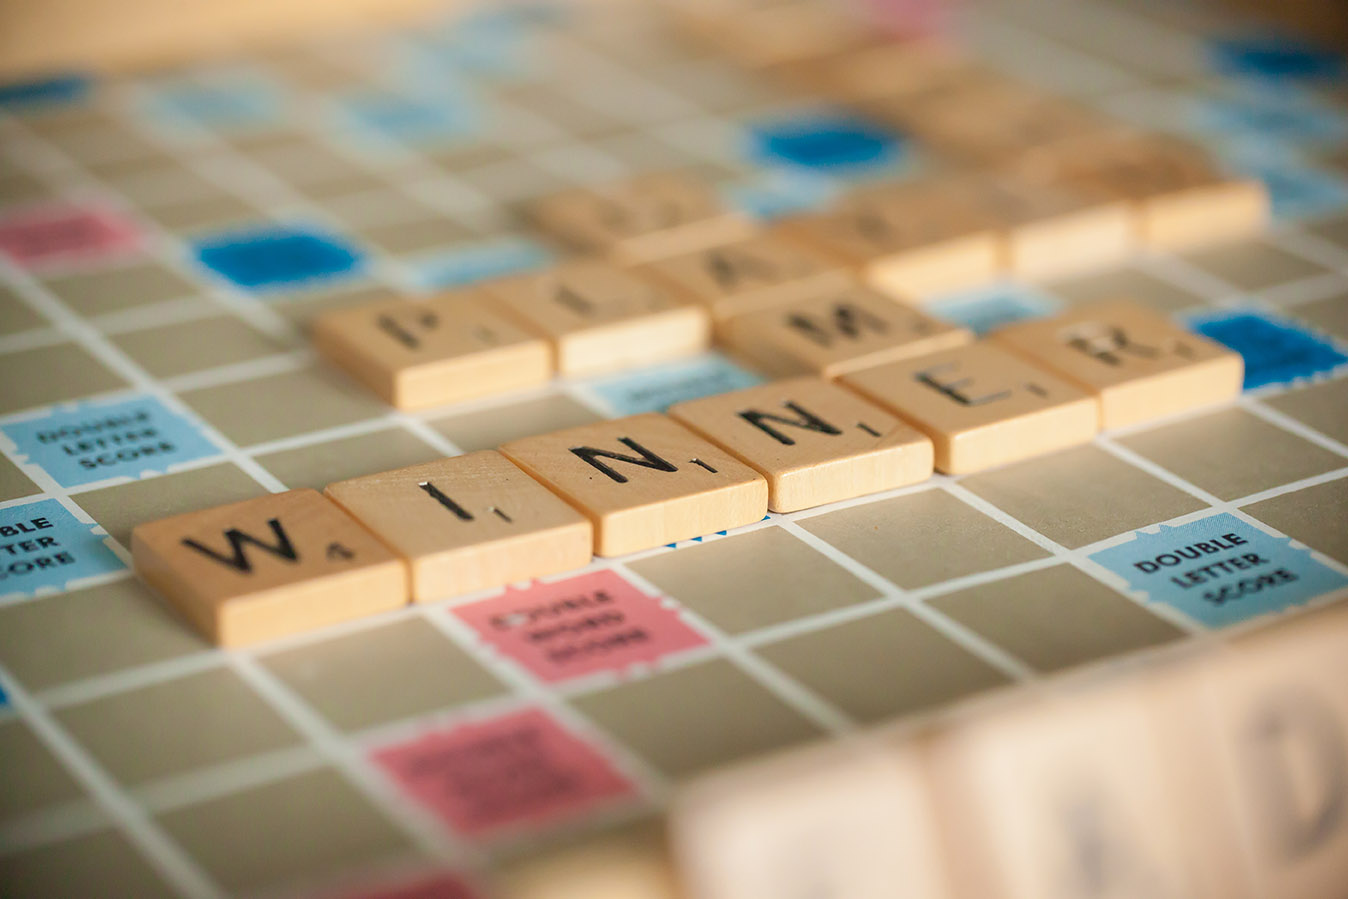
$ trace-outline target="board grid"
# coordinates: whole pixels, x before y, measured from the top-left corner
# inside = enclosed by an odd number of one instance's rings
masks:
[[[603,15],[548,11],[504,25],[485,15],[437,33],[433,54],[415,34],[281,51],[227,66],[100,83],[92,105],[0,116],[0,178],[8,211],[51,200],[100,204],[135,222],[145,235],[141,250],[31,270],[0,259],[6,316],[31,325],[0,336],[0,367],[7,385],[0,427],[46,416],[62,403],[148,398],[184,418],[215,450],[158,475],[64,484],[5,434],[0,448],[22,477],[0,514],[49,498],[80,522],[101,527],[121,568],[71,583],[79,591],[133,590],[124,530],[136,521],[292,486],[307,486],[501,442],[474,432],[483,417],[514,428],[518,406],[566,417],[627,415],[600,378],[414,414],[388,409],[317,364],[298,327],[316,312],[388,292],[424,292],[495,264],[546,260],[549,251],[513,222],[508,208],[553,190],[662,168],[693,167],[737,197],[750,187],[823,198],[850,180],[767,167],[744,152],[743,123],[809,114],[812,106],[719,59],[670,40],[654,14],[605,8]],[[1109,432],[1078,453],[1083,478],[1125,476],[1183,511],[1145,521],[1105,518],[1098,534],[1048,533],[1015,503],[1015,492],[1044,483],[1042,462],[1012,466],[1012,473],[951,477],[798,513],[778,514],[727,535],[594,563],[581,574],[610,570],[668,608],[707,642],[647,665],[551,685],[492,648],[453,609],[497,591],[421,606],[242,651],[221,652],[180,634],[168,649],[154,607],[138,597],[126,602],[163,643],[148,659],[81,661],[74,675],[35,666],[33,650],[5,633],[51,640],[36,653],[71,647],[55,590],[17,592],[0,604],[0,729],[30,729],[40,747],[24,764],[54,764],[74,785],[0,823],[0,871],[16,877],[63,859],[60,850],[112,831],[130,848],[109,850],[126,871],[147,865],[167,896],[336,894],[342,891],[313,859],[286,859],[246,881],[227,882],[228,854],[203,850],[186,812],[327,770],[351,787],[350,800],[384,821],[359,834],[354,878],[372,883],[440,866],[475,878],[491,864],[549,843],[559,830],[598,829],[641,819],[664,804],[678,778],[601,723],[601,698],[671,673],[715,668],[814,735],[843,735],[867,722],[767,657],[770,647],[900,609],[1010,683],[1034,684],[1051,674],[931,603],[967,590],[1065,566],[1129,602],[1191,645],[1216,644],[1240,628],[1212,629],[1163,603],[1146,602],[1092,556],[1155,524],[1180,525],[1225,512],[1257,531],[1310,543],[1316,564],[1348,577],[1348,553],[1336,535],[1348,462],[1343,420],[1285,398],[1331,390],[1320,411],[1344,396],[1343,366],[1310,387],[1279,384],[1247,391],[1229,410]],[[608,759],[636,793],[545,829],[480,842],[461,835],[405,795],[370,761],[371,752],[462,721],[482,721],[527,707],[540,708]],[[1008,2],[968,8],[960,31],[993,65],[1154,125],[1181,99],[1224,88],[1201,54],[1204,36],[1228,25],[1198,8],[1091,4],[1067,15],[1060,3]],[[1347,341],[1348,189],[1330,164],[1348,129],[1348,113],[1332,93],[1314,98],[1330,136],[1264,143],[1214,136],[1245,159],[1337,183],[1345,199],[1310,216],[1284,215],[1263,239],[1181,257],[1145,255],[1114,277],[1151,288],[1139,299],[1177,313],[1255,308]],[[499,684],[480,698],[430,707],[352,731],[333,721],[272,665],[275,657],[415,621]],[[109,770],[106,732],[82,741],[73,710],[208,674],[236,682],[290,733],[266,747],[130,782]],[[723,622],[642,573],[648,561],[770,531],[802,543],[813,571],[842,572],[861,599],[767,623]],[[826,516],[932,492],[942,494],[997,532],[1021,537],[1033,557],[905,588],[811,528]],[[262,221],[307,222],[352,239],[368,256],[367,277],[259,297],[204,274],[193,261],[192,239]],[[1175,451],[1134,438],[1206,421],[1211,435],[1276,432],[1294,455],[1268,461],[1274,482],[1238,494],[1219,471],[1205,488],[1176,470]],[[333,97],[372,91],[382,102],[420,98],[457,108],[447,91],[474,91],[492,125],[448,124],[442,137],[395,140],[342,124]],[[538,71],[484,71],[450,36],[475,27],[505,42],[528,41]],[[155,270],[117,297],[79,286],[80,279],[142,266]],[[1067,305],[1109,283],[1098,277],[1034,288]],[[257,411],[299,390],[315,414],[306,421]],[[711,353],[668,376],[674,382],[704,369],[723,379],[728,363]],[[1265,520],[1246,508],[1305,490],[1308,498]],[[172,355],[177,341],[219,351],[204,369]],[[1109,668],[1156,652],[1135,647],[1084,662]],[[1147,40],[1148,59],[1120,58],[1121,32]],[[886,177],[922,167],[924,160],[904,158],[858,177]],[[752,578],[752,564],[720,559],[726,577]],[[137,305],[130,296],[159,289],[162,299]],[[1313,601],[1327,604],[1348,595],[1342,587]],[[949,706],[911,716],[912,727]],[[441,249],[470,246],[447,261]]]

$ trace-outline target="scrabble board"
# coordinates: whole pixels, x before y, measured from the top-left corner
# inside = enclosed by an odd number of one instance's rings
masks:
[[[487,7],[413,30],[288,46],[196,68],[93,80],[78,75],[0,88],[0,816],[0,893],[19,896],[479,896],[494,870],[564,842],[651,821],[687,778],[779,749],[888,723],[913,729],[1079,671],[1130,672],[1186,646],[1214,645],[1348,596],[1348,75],[1339,57],[1268,41],[1258,26],[1191,4],[1001,0],[959,6],[950,29],[989,66],[1132,123],[1191,139],[1269,187],[1275,219],[1265,235],[1178,254],[1148,251],[1121,266],[1050,281],[1001,280],[930,299],[924,310],[977,332],[1127,295],[1242,353],[1246,391],[1223,407],[1109,431],[1065,452],[796,512],[654,550],[596,560],[576,574],[427,603],[236,651],[210,646],[131,575],[129,532],[139,523],[284,490],[331,483],[755,385],[765,374],[719,352],[414,412],[396,410],[316,356],[306,332],[315,315],[397,294],[425,294],[551,265],[562,253],[516,215],[521,204],[559,191],[661,170],[695,172],[734,207],[765,221],[822,207],[847,190],[937,170],[943,161],[906,138],[676,36],[659,10],[640,5]],[[1249,552],[1278,576],[1252,577],[1223,560]]]

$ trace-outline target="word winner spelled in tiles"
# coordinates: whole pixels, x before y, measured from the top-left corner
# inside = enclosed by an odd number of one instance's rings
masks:
[[[132,553],[136,571],[200,630],[221,645],[234,646],[287,635],[396,608],[407,603],[405,566],[372,535],[318,492],[304,488],[138,525],[132,532]]]
[[[589,516],[595,526],[595,553],[602,556],[625,554],[756,522],[767,513],[767,483],[759,474],[723,450],[661,414],[648,413],[509,442],[500,451]]]
[[[496,451],[488,450],[330,484],[324,492],[409,562],[413,601],[438,599],[584,567],[592,558],[592,529],[588,520]]]
[[[932,474],[933,453],[931,440],[891,415],[837,385],[807,376],[674,405],[669,415],[724,448],[765,476],[769,485],[769,508],[776,512],[788,512],[923,481]]]

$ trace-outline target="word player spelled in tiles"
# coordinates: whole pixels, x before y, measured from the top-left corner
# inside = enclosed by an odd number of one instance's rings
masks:
[[[1092,397],[1085,392],[984,341],[933,354],[865,369],[844,377],[841,382],[914,425],[934,440],[936,470],[951,474],[962,474],[998,466],[1089,441],[1098,431],[1098,405]]]
[[[1101,426],[1107,430],[1234,398],[1241,390],[1243,367],[1241,356],[1210,340],[1183,330],[1163,315],[1128,301],[1112,301],[1084,306],[1052,319],[1013,324],[993,333],[992,340],[1095,395],[1100,401]]]
[[[931,440],[892,416],[837,385],[818,378],[804,377],[677,404],[667,414],[724,448],[768,479],[770,511],[789,512],[923,481],[932,474],[933,452]]]
[[[692,176],[658,173],[600,187],[564,191],[533,203],[529,214],[540,228],[581,251],[604,253],[626,263],[640,263],[750,235],[751,222],[723,205],[710,186]]]
[[[266,496],[139,525],[132,532],[132,555],[136,571],[184,614],[194,625],[220,645],[236,646],[305,631],[399,607],[407,602],[405,566],[370,533],[315,490],[304,489]]]
[[[663,415],[648,413],[509,442],[500,451],[590,517],[595,527],[594,553],[603,556],[620,555],[756,522],[767,513],[768,486],[763,477],[728,453]]]
[[[455,402],[541,384],[552,375],[552,351],[546,339],[532,335],[488,309],[483,297],[471,292],[446,294],[426,301],[396,299],[339,310],[320,316],[313,324],[313,339],[318,351],[375,391],[381,397],[398,408],[413,409]]]
[[[327,485],[324,493],[371,530],[409,562],[413,601],[432,600],[583,567],[591,561],[592,535],[591,522],[494,450],[485,450]]]
[[[970,342],[973,334],[861,286],[844,286],[813,292],[808,296],[756,312],[736,316],[720,324],[718,330],[726,347],[769,374],[780,376],[811,373],[829,377],[884,362],[916,356]]]
[[[669,290],[604,262],[578,261],[561,265],[543,274],[523,275],[490,283],[486,287],[506,313],[514,316],[524,325],[546,336],[555,346],[558,371],[564,375],[588,375],[647,364],[694,353],[707,347],[711,336],[707,312],[678,298]]]

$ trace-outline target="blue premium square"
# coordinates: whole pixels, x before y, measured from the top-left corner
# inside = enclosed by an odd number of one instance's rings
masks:
[[[938,317],[967,328],[981,336],[1001,326],[1028,319],[1047,317],[1057,312],[1062,303],[1057,299],[1022,285],[1012,284],[994,284],[989,286],[946,295],[927,304],[924,310]]]
[[[1256,310],[1233,310],[1193,319],[1190,324],[1196,332],[1216,341],[1241,354],[1245,363],[1244,388],[1250,389],[1308,378],[1331,371],[1348,360],[1331,342],[1290,321],[1278,319]]]
[[[752,155],[759,163],[770,166],[782,165],[813,170],[839,176],[858,175],[891,166],[900,160],[905,143],[899,135],[880,126],[842,111],[818,111],[756,125],[752,130]]]
[[[64,589],[71,581],[124,569],[122,562],[93,531],[93,526],[80,521],[54,498],[0,509],[0,596],[32,595],[41,588]]]
[[[694,358],[612,376],[592,384],[591,388],[619,417],[650,412],[663,412],[673,404],[763,384],[763,378],[742,368],[717,353],[710,353]]]
[[[297,286],[340,279],[358,274],[363,266],[363,256],[357,248],[337,236],[298,226],[275,226],[229,232],[198,241],[195,246],[196,255],[202,265],[241,288],[256,291]]]

